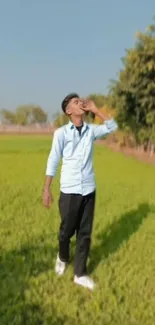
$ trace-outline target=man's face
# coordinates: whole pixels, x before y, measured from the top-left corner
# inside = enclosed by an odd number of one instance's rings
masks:
[[[83,116],[85,113],[83,109],[82,111],[83,104],[83,100],[80,98],[72,98],[69,103],[67,107],[66,112],[68,115],[77,116]]]

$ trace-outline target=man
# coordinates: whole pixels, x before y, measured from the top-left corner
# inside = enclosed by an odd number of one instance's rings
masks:
[[[97,108],[93,102],[81,99],[77,94],[73,93],[68,95],[62,102],[62,110],[70,119],[69,123],[57,129],[54,133],[52,148],[48,158],[45,183],[43,191],[43,203],[45,207],[49,207],[52,202],[52,195],[50,191],[50,186],[56,173],[57,168],[60,160],[62,157],[62,164],[60,186],[59,208],[61,219],[59,234],[59,251],[56,262],[55,270],[58,275],[64,274],[67,265],[69,261],[69,246],[71,237],[76,233],[76,249],[74,269],[74,281],[75,283],[93,290],[95,285],[92,279],[87,276],[86,264],[89,253],[95,206],[96,188],[92,163],[93,141],[109,134],[117,129],[117,123],[112,119],[106,118]],[[84,122],[84,115],[90,112],[101,118],[104,123],[102,125],[88,124]]]

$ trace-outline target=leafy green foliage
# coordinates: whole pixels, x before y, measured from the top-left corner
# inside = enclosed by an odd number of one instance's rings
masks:
[[[155,179],[154,167],[123,156],[119,153],[114,153],[99,145],[95,147],[94,165],[96,173],[97,193],[97,198],[91,251],[88,265],[89,270],[97,285],[96,291],[92,293],[73,284],[73,266],[75,247],[75,239],[73,239],[71,247],[71,262],[64,277],[60,278],[54,274],[54,265],[58,247],[58,241],[57,237],[60,220],[57,203],[59,195],[59,169],[53,184],[54,203],[50,210],[43,209],[41,197],[47,158],[51,145],[51,138],[46,136],[29,137],[29,136],[14,137],[2,136],[0,143],[0,167],[1,171],[0,176],[1,191],[0,210],[0,321],[1,325],[71,325],[75,324],[86,325],[132,325],[153,325],[155,317],[155,290],[154,286],[155,278],[154,266],[155,260],[155,193],[154,189]]]
[[[67,115],[63,113],[59,113],[55,116],[54,120],[54,124],[56,127],[60,127],[67,123],[68,123],[69,119]]]
[[[3,122],[6,123],[12,124],[25,125],[35,123],[46,123],[47,121],[47,113],[45,113],[43,109],[39,106],[31,105],[24,105],[17,107],[17,108],[15,112],[11,112],[11,111],[5,109],[1,110],[1,114]]]
[[[10,111],[6,109],[2,109],[0,112],[0,116],[1,116],[3,122],[6,123],[16,124],[16,115],[15,113]]]
[[[137,40],[135,46],[135,48],[127,50],[126,56],[123,60],[124,65],[124,69],[120,72],[118,81],[112,84],[111,93],[114,99],[118,114],[118,122],[123,129],[127,127],[134,133],[137,143],[151,145],[155,146],[155,59],[155,25],[148,26],[147,33],[137,33]]]
[[[102,108],[106,103],[107,105],[107,97],[101,94],[90,94],[88,97],[88,99],[92,100],[98,108]]]

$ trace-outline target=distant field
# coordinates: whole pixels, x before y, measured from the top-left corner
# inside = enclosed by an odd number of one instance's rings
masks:
[[[73,273],[73,265],[69,266],[65,276],[60,279],[56,277],[53,270],[57,251],[57,235],[59,223],[59,217],[57,203],[59,192],[59,170],[53,186],[54,204],[49,211],[42,206],[41,197],[47,158],[51,145],[51,136],[0,136],[0,143],[0,280],[0,325],[92,325],[155,325],[155,170],[154,166],[139,162],[132,158],[128,158],[119,153],[114,153],[102,146],[95,145],[94,164],[96,173],[97,191],[97,202],[91,252],[89,263],[89,270],[97,285],[96,291],[92,293],[82,288],[75,286],[72,281]],[[72,263],[75,243],[73,239],[72,248]]]

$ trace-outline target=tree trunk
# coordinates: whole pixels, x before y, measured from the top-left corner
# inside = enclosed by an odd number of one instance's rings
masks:
[[[151,158],[154,154],[155,149],[155,145],[153,144],[151,144],[150,153]]]

